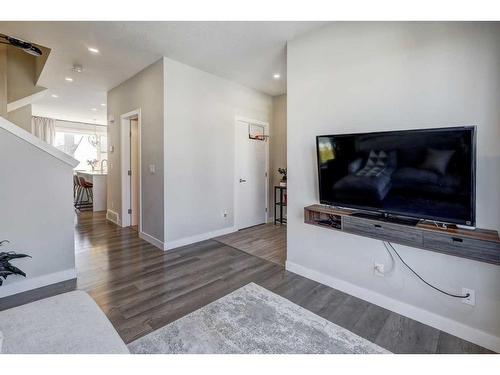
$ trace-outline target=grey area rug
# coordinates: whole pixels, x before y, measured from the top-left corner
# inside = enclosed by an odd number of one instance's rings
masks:
[[[368,341],[263,288],[253,283],[251,283],[169,324],[129,344],[128,347],[131,353],[139,354],[238,353],[271,353],[276,354],[295,353],[338,353],[355,354],[390,353],[384,349]]]

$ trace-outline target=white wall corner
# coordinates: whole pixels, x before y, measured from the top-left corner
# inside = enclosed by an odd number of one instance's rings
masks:
[[[147,242],[160,249],[163,250],[165,249],[165,245],[164,242],[148,234],[141,231],[140,233],[139,231],[139,237]]]
[[[162,60],[163,66],[163,163],[164,167],[163,182],[163,215],[164,219],[163,232],[163,238],[167,238],[167,219],[168,215],[167,206],[168,199],[167,190],[167,181],[169,169],[165,168],[168,164],[167,143],[167,132],[168,127],[167,120],[167,97],[168,93],[167,86],[167,64],[168,58],[164,56]],[[166,250],[165,247],[164,245],[164,250]]]
[[[367,289],[322,273],[320,272],[287,260],[286,263],[286,270],[328,286],[369,302],[389,310],[410,318],[466,340],[496,352],[500,352],[500,337],[495,336],[481,330],[476,329],[453,320],[433,313],[428,311],[399,301]]]

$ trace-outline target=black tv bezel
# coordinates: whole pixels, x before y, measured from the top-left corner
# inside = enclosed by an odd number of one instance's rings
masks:
[[[318,187],[320,200],[320,204],[337,207],[359,210],[362,212],[373,213],[383,215],[390,215],[395,217],[399,217],[433,221],[442,223],[455,224],[473,227],[476,225],[476,163],[477,159],[476,154],[476,140],[477,128],[474,124],[469,126],[446,127],[438,128],[408,129],[385,131],[350,133],[340,134],[320,135],[316,136],[316,150],[318,183]],[[445,217],[421,215],[413,215],[407,212],[385,210],[374,207],[352,204],[347,204],[344,202],[339,202],[329,201],[322,199],[321,178],[319,158],[319,138],[324,137],[348,137],[366,135],[376,135],[380,134],[387,135],[412,132],[416,133],[431,132],[436,132],[438,131],[468,131],[473,133],[471,135],[472,149],[471,153],[472,157],[472,164],[471,169],[472,173],[471,190],[471,205],[470,210],[471,218],[470,222],[467,220],[463,221]]]

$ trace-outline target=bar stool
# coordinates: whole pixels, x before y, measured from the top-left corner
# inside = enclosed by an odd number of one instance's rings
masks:
[[[74,203],[74,207],[77,208],[78,199],[80,195],[80,189],[79,179],[77,175],[75,173],[73,176],[73,191]]]
[[[83,177],[79,176],[75,176],[76,178],[75,182],[77,183],[76,192],[75,208],[79,209],[86,208],[91,208],[93,204],[93,183],[86,181]],[[86,197],[84,200],[84,194]]]
[[[80,176],[79,178],[80,184],[80,185],[87,196],[87,198],[86,202],[92,202],[93,200],[93,183],[86,181],[85,178]]]

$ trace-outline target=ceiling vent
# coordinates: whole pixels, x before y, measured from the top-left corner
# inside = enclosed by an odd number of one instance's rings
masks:
[[[81,73],[83,72],[83,68],[82,65],[76,64],[74,66],[73,64],[72,70],[77,73]]]

